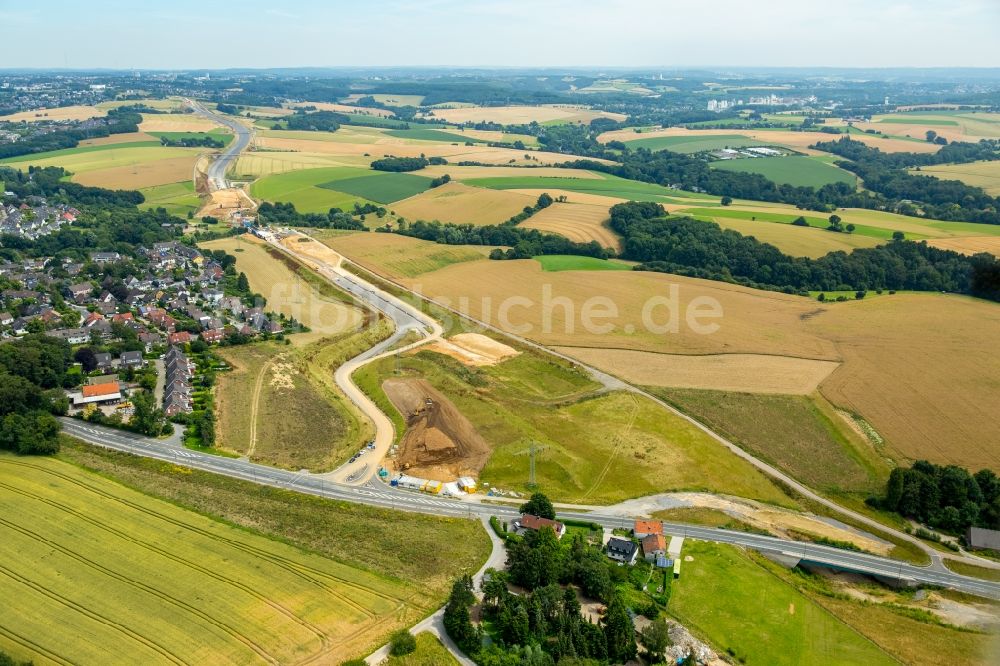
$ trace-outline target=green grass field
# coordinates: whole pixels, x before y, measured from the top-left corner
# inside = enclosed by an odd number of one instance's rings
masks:
[[[451,666],[459,664],[435,636],[424,631],[416,636],[417,647],[413,653],[403,656],[390,656],[385,666]]]
[[[0,648],[18,657],[66,663],[211,663],[288,662],[362,652],[391,628],[405,626],[431,609],[434,601],[420,585],[347,564],[150,496],[105,477],[56,459],[22,459],[6,455],[0,457],[0,502],[4,535],[0,542],[0,600],[19,611],[0,617]]]
[[[184,218],[189,212],[194,213],[201,207],[201,201],[194,188],[194,184],[189,181],[147,188],[140,190],[146,201],[139,207],[145,209],[164,208],[168,213]]]
[[[770,462],[811,487],[828,492],[839,491],[867,495],[881,491],[890,469],[877,451],[850,430],[829,404],[819,398],[803,396],[769,395],[690,389],[648,388],[654,393],[759,457]]]
[[[333,180],[319,184],[319,188],[333,190],[383,204],[389,204],[416,195],[428,189],[432,180],[426,177],[407,173],[397,173],[367,172],[367,175],[350,178]]]
[[[424,378],[452,400],[494,450],[479,477],[494,487],[527,492],[530,441],[536,442],[536,476],[539,488],[558,501],[601,504],[672,490],[701,490],[732,494],[789,506],[793,504],[781,491],[745,462],[732,455],[698,429],[650,401],[622,392],[594,394],[597,384],[559,359],[527,352],[494,366],[471,369],[444,355],[427,351],[398,359],[400,376]],[[396,360],[387,358],[364,367],[355,374],[356,381],[380,404],[388,404],[380,384],[396,372]]]
[[[719,207],[717,208],[693,208],[681,210],[679,214],[697,217],[720,217],[771,223],[790,224],[799,217],[804,217],[810,227],[826,230],[829,225],[828,218],[818,217],[814,214],[804,213],[800,215],[789,213],[778,213],[755,211],[748,211]],[[854,234],[885,240],[890,240],[893,233],[892,229],[860,224],[855,224]],[[928,237],[924,235],[908,232],[905,236],[912,241]]]
[[[350,167],[328,167],[330,168],[308,169],[266,176],[253,183],[250,188],[251,195],[260,199],[273,202],[292,202],[300,212],[326,213],[332,206],[348,211],[355,202],[363,204],[367,201],[361,197],[318,186],[336,180],[371,174],[369,170]]]
[[[437,129],[428,129],[419,128],[415,129],[396,129],[386,131],[387,135],[399,138],[426,141],[431,141],[463,144],[467,142],[480,143],[487,143],[481,139],[455,132],[442,131]]]
[[[958,122],[954,120],[930,117],[925,114],[907,114],[903,113],[892,116],[885,116],[880,118],[877,122],[881,123],[896,124],[904,124],[911,125],[915,124],[941,126],[958,126]]]
[[[586,270],[590,271],[623,270],[631,270],[631,266],[624,263],[583,256],[567,255],[541,255],[534,258],[541,264],[544,271]]]
[[[789,156],[785,157],[771,157],[738,159],[717,161],[711,164],[711,168],[729,171],[739,171],[760,174],[777,183],[798,186],[808,186],[818,188],[824,185],[840,182],[856,185],[856,177],[849,172],[811,157],[801,156]]]
[[[652,151],[669,150],[673,152],[690,154],[727,148],[736,148],[758,146],[764,146],[768,144],[740,135],[713,135],[708,137],[688,136],[666,136],[630,139],[626,144],[632,148],[645,148]]]
[[[45,160],[57,160],[62,158],[73,157],[99,152],[110,151],[122,151],[139,148],[149,148],[162,147],[158,141],[134,141],[136,142],[125,143],[82,146],[67,149],[22,155],[4,159],[0,159],[0,164],[13,164],[27,162],[35,163]]]
[[[682,562],[681,577],[673,582],[669,612],[695,633],[706,638],[723,652],[727,652],[739,662],[752,666],[796,666],[806,664],[864,664],[868,666],[898,663],[875,644],[803,594],[751,560],[749,556],[732,547],[686,540],[681,554],[694,560]]]
[[[463,182],[468,185],[498,189],[542,189],[563,190],[601,195],[633,200],[683,204],[685,198],[700,197],[707,199],[717,199],[709,195],[699,195],[654,184],[630,180],[600,173],[601,178],[572,178],[539,176],[505,177],[465,179]]]

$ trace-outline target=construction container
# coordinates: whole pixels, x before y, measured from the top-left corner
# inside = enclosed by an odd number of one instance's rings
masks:
[[[465,476],[458,478],[457,483],[459,488],[468,493],[474,493],[477,487],[476,480],[470,477]]]
[[[394,480],[392,484],[402,489],[421,491],[427,482],[427,480],[402,474]]]
[[[443,487],[443,483],[439,481],[430,480],[425,483],[422,490],[427,493],[432,494],[437,494],[441,493]]]

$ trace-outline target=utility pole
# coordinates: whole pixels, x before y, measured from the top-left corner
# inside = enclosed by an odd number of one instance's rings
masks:
[[[528,487],[532,489],[536,488],[535,463],[536,444],[534,440],[531,440],[529,444],[529,474]]]

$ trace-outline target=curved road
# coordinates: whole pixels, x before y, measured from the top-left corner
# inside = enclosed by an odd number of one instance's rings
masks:
[[[211,164],[207,173],[209,186],[212,191],[227,189],[229,185],[226,179],[226,174],[229,168],[242,152],[248,147],[252,137],[252,131],[236,119],[209,111],[196,101],[188,99],[186,101],[197,114],[210,119],[227,127],[234,132],[235,138],[217,158]]]
[[[227,458],[189,450],[178,444],[165,442],[64,417],[61,422],[66,433],[91,444],[256,483],[336,500],[398,510],[452,517],[485,517],[496,515],[505,521],[519,515],[516,507],[501,505],[487,505],[399,490],[375,481],[360,486],[341,483],[316,476],[278,469],[240,459]],[[1000,599],[1000,584],[925,567],[920,567],[882,557],[803,542],[792,541],[743,532],[664,522],[665,534],[721,543],[735,544],[797,560],[873,575],[888,579],[943,586],[984,597]],[[587,513],[560,512],[559,517],[594,522],[608,528],[627,527],[631,520],[618,516],[604,515],[596,511]]]

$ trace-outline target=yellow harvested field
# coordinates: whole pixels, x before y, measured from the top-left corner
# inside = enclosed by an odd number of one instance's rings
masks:
[[[695,130],[676,127],[636,133],[633,129],[614,130],[600,135],[597,140],[604,143],[615,140],[626,141],[658,137],[687,136],[710,137],[714,135],[741,135],[769,144],[785,146],[806,154],[822,154],[808,147],[818,142],[834,141],[844,135],[827,134],[820,132],[803,132],[776,130],[715,129],[707,130]],[[882,138],[865,134],[851,134],[851,138],[886,152],[937,152],[940,146],[921,141],[912,141],[904,139]]]
[[[803,330],[831,341],[842,354],[844,363],[821,385],[821,392],[838,407],[863,415],[896,452],[909,459],[925,458],[940,463],[953,463],[977,470],[985,466],[1000,471],[1000,421],[996,417],[996,407],[1000,402],[1000,356],[990,352],[1000,344],[1000,305],[971,298],[933,294],[898,294],[887,297],[839,304],[804,322]]]
[[[514,133],[507,133],[499,131],[489,130],[480,130],[465,128],[449,129],[444,131],[468,136],[482,141],[512,143],[519,140],[523,142],[526,146],[537,146],[538,142],[537,138],[531,135]]]
[[[974,469],[988,466],[1000,472],[1000,422],[994,413],[1000,401],[1000,356],[989,352],[1000,343],[1000,305],[975,299],[941,294],[897,294],[859,301],[822,304],[806,298],[756,290],[715,282],[655,273],[604,271],[543,272],[536,260],[458,263],[416,278],[404,279],[380,266],[384,258],[369,253],[363,264],[437,299],[441,299],[503,329],[550,346],[645,351],[663,354],[758,354],[841,362],[820,385],[820,392],[837,407],[859,414],[871,424],[895,456],[906,459],[925,457],[936,462],[961,464]],[[695,319],[694,324],[718,324],[716,332],[700,333],[687,323],[686,311],[696,297],[711,299],[721,307],[722,317]],[[583,309],[588,300],[597,325],[611,324],[607,331],[584,326]],[[676,330],[650,329],[645,324],[669,325],[671,311],[680,313]],[[355,249],[333,238],[328,242],[351,258]],[[419,252],[421,242],[412,242],[409,252]],[[603,369],[615,373],[616,367],[608,363]],[[611,308],[611,316],[599,317]]]
[[[97,117],[103,117],[107,115],[106,110],[93,106],[71,106],[20,112],[15,114],[0,117],[0,121],[11,122],[69,121],[79,121]]]
[[[509,191],[471,187],[458,182],[454,182],[429,190],[394,204],[390,207],[395,213],[411,221],[417,220],[449,222],[464,224],[486,225],[499,223],[522,211],[524,207],[534,205],[537,199],[529,196]]]
[[[450,356],[458,360],[465,365],[475,367],[496,365],[504,360],[517,356],[520,352],[507,345],[481,334],[475,333],[461,333],[420,348],[419,350],[430,350]]]
[[[856,125],[862,129],[874,129],[887,134],[909,136],[913,138],[925,140],[927,131],[931,130],[950,141],[961,141],[976,142],[982,139],[991,139],[1000,138],[1000,113],[966,112],[949,114],[927,114],[917,113],[904,115],[894,114],[877,115],[872,118],[872,122]]]
[[[910,171],[915,175],[930,175],[945,180],[958,180],[968,185],[981,188],[993,196],[1000,196],[1000,161],[988,161],[963,164],[953,164],[922,167],[920,171]]]
[[[192,179],[197,156],[192,156],[163,159],[151,162],[138,163],[130,166],[121,166],[84,172],[73,176],[73,181],[85,185],[113,189],[136,190],[143,188],[174,183]]]
[[[288,132],[265,131],[257,139],[257,144],[260,148],[285,152],[297,152],[343,156],[367,156],[372,160],[391,155],[401,157],[444,157],[452,161],[475,161],[494,165],[519,164],[554,164],[566,161],[566,155],[541,151],[528,152],[532,160],[525,159],[525,151],[496,147],[456,145],[444,143],[417,142],[375,133],[368,135],[366,142],[358,142],[362,137],[356,134],[344,135],[334,140],[339,131],[329,136],[321,136],[328,133],[314,133],[320,136],[303,138],[282,136],[292,134]]]
[[[441,245],[395,234],[375,233],[334,234],[329,235],[317,232],[316,237],[335,251],[369,270],[376,271],[391,279],[422,276],[450,265],[458,263],[468,263],[486,267],[486,258],[491,248],[480,246],[457,246]]]
[[[141,132],[206,132],[221,126],[210,120],[194,114],[178,113],[180,114],[142,114],[143,120],[139,127]]]
[[[222,249],[236,257],[236,270],[246,273],[252,289],[263,296],[267,302],[266,309],[295,319],[312,329],[307,333],[297,334],[291,337],[294,344],[303,345],[321,338],[357,328],[362,323],[362,314],[357,308],[322,295],[312,286],[293,272],[285,261],[269,253],[266,245],[256,237],[245,235],[236,237],[215,240],[200,244],[204,249]]]
[[[97,108],[106,110],[108,109],[139,105],[150,108],[166,111],[173,111],[182,112],[187,106],[184,100],[180,97],[168,97],[164,99],[118,100],[102,102],[96,105]]]
[[[315,107],[316,110],[327,111],[331,111],[339,113],[355,113],[377,117],[392,117],[396,115],[393,111],[386,109],[362,107],[344,104],[321,102],[299,102],[297,103],[288,104],[288,108],[295,109],[305,107]]]
[[[832,342],[803,331],[801,321],[825,306],[804,298],[710,281],[649,272],[615,271],[576,271],[544,272],[536,260],[462,262],[404,282],[412,286],[419,282],[423,293],[430,297],[446,297],[453,303],[466,296],[470,314],[542,343],[555,346],[633,349],[663,353],[691,354],[747,353],[838,360],[839,354]],[[724,310],[722,319],[703,318],[702,324],[719,324],[719,330],[711,334],[700,333],[685,324],[685,312],[692,300],[703,296],[714,298]],[[589,330],[584,321],[584,305],[591,297],[605,297],[617,311],[617,315],[596,319],[596,324],[612,324],[611,331]],[[649,306],[649,320],[657,326],[668,326],[671,294],[675,291],[681,317],[676,333],[644,325],[642,309]],[[354,235],[325,241],[350,259],[355,257]],[[408,238],[408,254],[441,246]],[[376,271],[384,258],[371,252],[361,264]],[[531,305],[506,299],[517,296],[527,298]],[[568,298],[572,306],[567,309],[560,297]]]
[[[566,202],[555,203],[523,222],[520,226],[561,235],[575,242],[584,242],[596,241],[604,247],[620,250],[620,239],[608,225],[609,216],[608,207],[600,204],[593,204]]]
[[[469,122],[495,122],[501,124],[527,124],[534,121],[541,123],[555,121],[578,123],[587,123],[596,118],[602,117],[622,121],[628,117],[623,114],[592,110],[586,107],[570,105],[542,105],[536,106],[472,107],[444,109],[434,109],[429,116],[446,122],[461,124]]]
[[[929,245],[943,249],[951,250],[965,254],[970,255],[981,253],[989,253],[1000,257],[1000,236],[972,236],[961,238],[933,239],[927,242]]]
[[[133,133],[115,134],[100,138],[83,140],[79,144],[80,147],[104,145],[109,145],[151,141],[156,142],[161,141],[157,137],[141,132],[135,132]]]
[[[607,369],[628,382],[640,385],[790,395],[809,395],[838,367],[838,362],[781,356],[745,354],[697,355],[662,354],[621,349],[558,347],[558,351],[577,358],[586,363]]]

